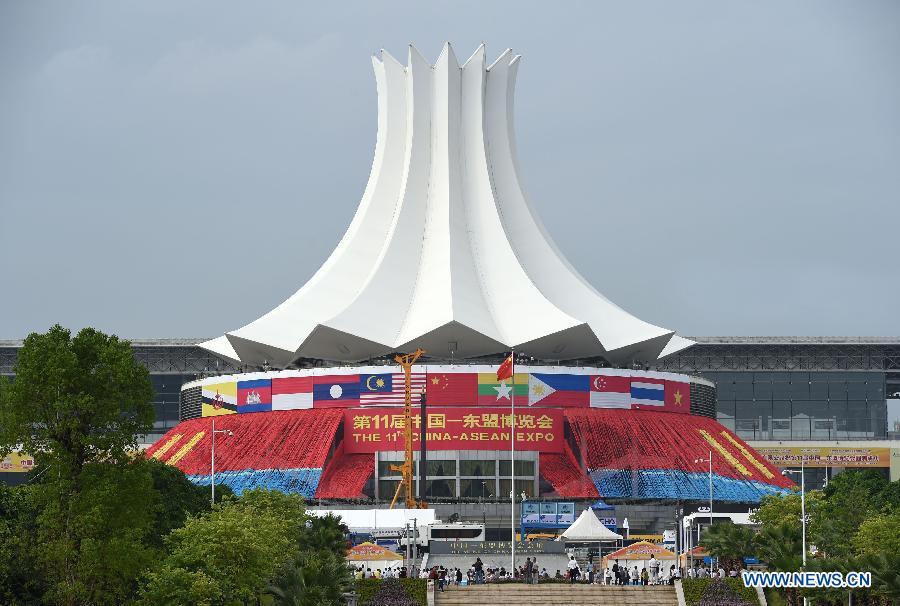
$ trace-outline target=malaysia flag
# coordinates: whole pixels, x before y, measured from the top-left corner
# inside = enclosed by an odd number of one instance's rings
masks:
[[[590,376],[590,407],[599,408],[631,408],[631,377],[609,375]]]
[[[631,402],[634,407],[639,408],[643,406],[650,406],[663,408],[665,404],[665,381],[658,379],[649,379],[643,378],[631,380]]]
[[[353,375],[327,375],[313,377],[313,404],[315,408],[332,407],[344,407],[359,403],[360,389],[360,375]]]
[[[359,399],[362,404],[374,404],[405,405],[405,375],[401,373],[386,373],[384,374],[360,374],[359,389]],[[411,383],[412,402],[415,406],[420,403],[421,394],[425,391],[426,373],[411,373],[410,379]]]
[[[312,377],[307,376],[305,377],[296,377],[274,378],[272,385],[272,410],[278,410],[308,409],[313,407],[312,381]]]

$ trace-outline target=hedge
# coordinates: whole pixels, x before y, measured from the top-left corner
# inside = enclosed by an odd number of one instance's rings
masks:
[[[697,604],[701,601],[706,590],[714,580],[710,578],[702,579],[696,579],[684,578],[682,582],[685,598],[687,606],[693,606]],[[728,578],[722,579],[738,596],[754,606],[759,606],[760,603],[755,588],[749,587],[745,587],[740,577],[733,578]]]
[[[421,606],[427,606],[427,579],[403,578],[401,579],[390,579],[391,582],[399,582],[404,591],[408,597]],[[360,579],[355,581],[356,592],[358,596],[358,606],[378,606],[372,601],[385,579],[372,579]]]

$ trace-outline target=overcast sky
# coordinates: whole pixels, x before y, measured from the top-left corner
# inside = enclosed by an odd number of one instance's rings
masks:
[[[523,56],[516,97],[516,125],[524,182],[545,225],[574,265],[604,294],[642,319],[691,335],[898,335],[900,327],[900,2],[540,2],[299,3],[295,2],[41,2],[7,0],[0,10],[0,338],[19,338],[57,322],[75,328],[90,325],[128,337],[216,336],[261,316],[301,286],[329,254],[350,221],[368,177],[376,133],[376,92],[369,56],[383,47],[405,62],[407,43],[413,43],[432,61],[448,39],[464,59],[484,40],[490,62],[507,46]]]

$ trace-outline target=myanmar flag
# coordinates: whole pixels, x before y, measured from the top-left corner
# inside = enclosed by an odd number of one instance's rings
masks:
[[[498,381],[495,373],[478,373],[478,393],[477,404],[482,405],[504,406],[512,403],[511,399],[514,392],[516,405],[526,406],[528,402],[528,373],[515,373],[515,386],[510,378]]]
[[[476,400],[478,385],[478,376],[474,373],[428,373],[426,379],[426,396],[428,405],[456,405],[471,406]]]

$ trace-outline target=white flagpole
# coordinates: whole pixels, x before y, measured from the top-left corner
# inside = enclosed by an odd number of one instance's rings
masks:
[[[512,389],[511,398],[511,444],[510,448],[511,458],[510,462],[511,468],[511,485],[510,489],[511,511],[511,574],[515,575],[515,470],[515,435],[516,427],[514,397],[515,397],[515,373],[514,350],[511,350]]]

